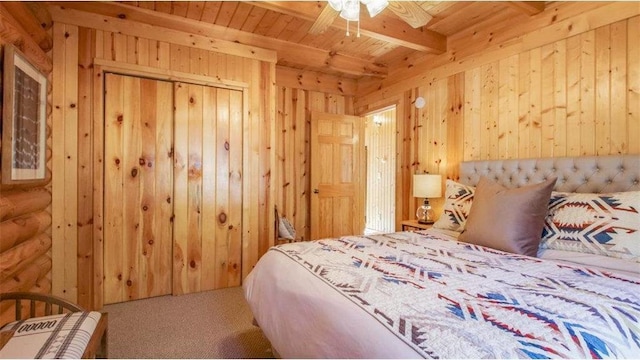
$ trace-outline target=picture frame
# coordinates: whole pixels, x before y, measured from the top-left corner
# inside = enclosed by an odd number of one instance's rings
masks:
[[[46,123],[47,95],[47,77],[43,74],[14,46],[7,43],[4,47],[2,110],[2,153],[1,160],[2,184],[16,184],[44,180],[46,176],[46,151],[47,127]]]

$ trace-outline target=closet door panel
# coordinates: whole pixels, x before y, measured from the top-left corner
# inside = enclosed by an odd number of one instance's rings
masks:
[[[229,222],[228,226],[229,236],[228,258],[229,258],[227,271],[228,277],[227,281],[227,286],[240,286],[242,278],[241,268],[242,250],[242,189],[243,141],[242,100],[242,93],[238,91],[229,91],[229,97],[229,157]]]
[[[176,99],[175,110],[175,180],[174,285],[174,294],[181,294],[240,285],[241,273],[241,237],[242,181],[241,177],[242,159],[242,92],[184,83],[176,83],[175,88]]]
[[[105,78],[105,129],[104,210],[104,283],[103,288],[105,304],[124,301],[124,288],[125,284],[123,271],[124,265],[122,257],[123,235],[123,213],[122,209],[123,199],[123,130],[122,123],[124,119],[123,113],[124,103],[123,91],[124,87],[124,77],[107,74]]]
[[[188,260],[187,258],[188,240],[188,221],[187,217],[188,201],[188,155],[189,149],[188,145],[189,133],[189,99],[188,84],[176,83],[174,86],[174,107],[175,111],[174,116],[174,207],[173,260],[173,294],[177,295],[189,292],[187,286],[188,282],[186,265]]]
[[[105,279],[104,285],[105,303],[112,303],[163,295],[171,293],[171,268],[170,264],[172,228],[171,219],[172,173],[171,168],[172,112],[172,83],[106,73],[105,82],[105,251],[104,255]]]
[[[148,297],[141,293],[140,282],[140,265],[143,261],[143,255],[141,251],[142,233],[143,228],[152,226],[152,224],[144,224],[142,219],[141,198],[142,176],[138,162],[141,155],[141,106],[141,99],[140,78],[126,76],[124,80],[123,94],[124,98],[122,130],[123,148],[122,170],[123,180],[123,201],[122,205],[123,215],[123,278],[126,279],[123,285],[124,292],[122,300],[131,300]]]
[[[205,203],[202,195],[203,189],[203,141],[204,87],[185,83],[175,83],[176,102],[175,107],[175,191],[176,201],[174,209],[176,230],[174,234],[174,294],[182,294],[200,291],[204,290],[202,286],[203,217],[202,210]]]
[[[204,98],[203,117],[204,121],[202,134],[204,147],[203,148],[203,179],[208,180],[203,182],[202,194],[205,199],[202,210],[202,218],[206,220],[202,222],[202,234],[216,234],[217,214],[216,210],[217,194],[216,195],[217,184],[215,180],[218,174],[216,153],[218,148],[217,141],[217,130],[216,126],[217,112],[217,92],[215,88],[208,87],[204,89]],[[202,289],[207,290],[219,288],[220,284],[216,283],[218,267],[216,264],[216,236],[204,236],[202,243],[202,259],[203,263],[202,276]]]
[[[148,291],[152,297],[171,293],[172,286],[173,208],[173,85],[164,82],[156,83],[157,104],[149,108],[156,112],[148,118],[155,118],[155,134],[149,122],[149,127],[143,126],[143,163],[148,171],[154,171],[153,181],[155,186],[153,193],[149,192],[146,204],[153,204],[148,208],[153,210],[154,236],[146,237],[143,243],[143,254],[147,253],[146,258],[148,263],[146,271],[149,280],[147,281]],[[158,273],[154,272],[154,269],[163,269]],[[155,142],[151,139],[155,135]],[[149,134],[145,137],[145,132]]]
[[[216,226],[216,275],[215,284],[216,288],[228,287],[228,257],[230,241],[229,220],[229,150],[231,145],[229,141],[229,96],[228,91],[222,90],[217,90],[217,145],[216,150],[217,166],[218,172],[215,180],[217,185],[216,208],[216,217],[214,218]]]
[[[202,185],[203,181],[202,174],[203,127],[203,86],[189,85],[188,90],[189,97],[188,114],[189,118],[188,123],[188,148],[187,165],[188,169],[187,180],[187,211],[186,218],[188,226],[187,229],[187,255],[188,261],[187,270],[188,287],[191,292],[201,291],[202,257],[202,242],[203,238],[202,227],[201,208],[203,203],[202,194]]]

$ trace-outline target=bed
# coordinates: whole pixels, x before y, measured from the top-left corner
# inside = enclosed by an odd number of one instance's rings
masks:
[[[272,248],[260,260],[243,284],[245,296],[257,322],[279,356],[289,358],[536,358],[544,357],[591,358],[611,357],[636,359],[640,354],[640,155],[608,156],[462,162],[459,182],[448,180],[443,214],[431,230],[347,237],[281,245]],[[542,236],[537,229],[533,257],[530,243],[523,254],[514,252],[502,248],[504,240],[495,245],[492,241],[503,236],[520,237],[514,230],[530,227],[534,215],[515,210],[527,201],[539,203],[543,200],[527,200],[529,186],[546,195],[542,217]],[[486,194],[491,185],[510,197],[500,198],[499,209],[488,207]],[[495,234],[486,246],[472,240],[478,234]]]

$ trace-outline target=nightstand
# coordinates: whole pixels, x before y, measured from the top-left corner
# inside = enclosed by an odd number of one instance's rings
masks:
[[[434,225],[432,224],[422,224],[420,223],[416,220],[405,220],[401,222],[402,230],[402,231],[417,230],[426,230],[432,227]]]

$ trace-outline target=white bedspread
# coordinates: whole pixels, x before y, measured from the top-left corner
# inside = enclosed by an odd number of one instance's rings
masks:
[[[245,294],[256,319],[275,349],[282,357],[377,358],[455,357],[510,357],[549,356],[554,357],[629,356],[640,353],[638,322],[640,315],[640,284],[630,278],[583,268],[573,268],[553,262],[529,258],[462,244],[440,235],[423,235],[415,233],[398,233],[385,236],[381,235],[285,245],[266,253],[244,283]],[[358,283],[359,270],[382,274],[384,286],[373,291],[363,289],[382,282],[376,279]],[[330,263],[324,262],[325,253],[333,253]],[[401,270],[417,265],[418,272]],[[399,304],[388,303],[393,298],[401,299]],[[408,289],[397,284],[409,282]],[[510,281],[501,281],[508,273]],[[554,314],[553,305],[561,308]],[[413,312],[409,318],[403,311]]]

